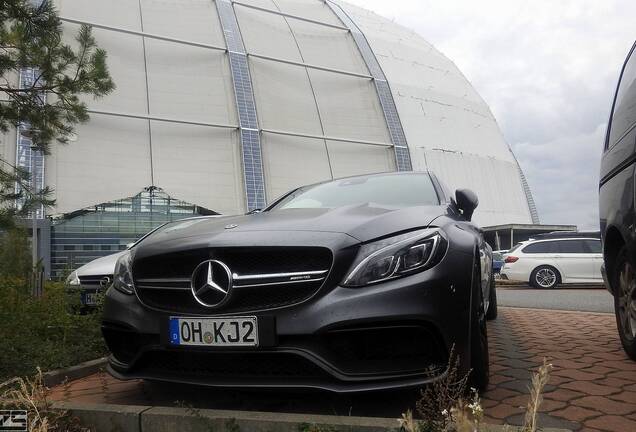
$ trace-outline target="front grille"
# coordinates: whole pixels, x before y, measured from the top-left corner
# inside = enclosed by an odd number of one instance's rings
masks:
[[[177,375],[181,378],[202,378],[224,380],[246,379],[253,383],[258,380],[277,379],[293,380],[298,379],[313,379],[330,377],[324,370],[310,361],[296,354],[281,352],[247,352],[233,353],[193,351],[151,351],[144,353],[134,367],[137,372],[161,375]]]
[[[317,247],[289,247],[283,248],[254,247],[246,248],[200,249],[145,258],[135,261],[134,270],[135,286],[139,297],[147,306],[171,312],[207,314],[212,311],[222,313],[233,313],[269,309],[292,305],[303,301],[314,295],[320,289],[331,267],[332,255],[328,249]],[[190,288],[191,275],[199,264],[210,259],[222,261],[234,275],[234,287],[229,300],[220,307],[212,309],[201,305],[194,297]]]

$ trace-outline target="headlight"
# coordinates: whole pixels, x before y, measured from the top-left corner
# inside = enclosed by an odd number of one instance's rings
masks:
[[[349,287],[358,287],[376,283],[418,272],[429,268],[436,263],[434,259],[441,243],[447,244],[438,228],[415,231],[362,245],[352,266],[342,285]]]
[[[115,267],[113,281],[113,287],[126,294],[134,294],[134,288],[132,274],[132,255],[130,251],[126,251],[117,261]]]
[[[71,287],[77,287],[81,285],[81,283],[76,271],[73,271],[68,277],[66,280],[66,285],[70,286]]]

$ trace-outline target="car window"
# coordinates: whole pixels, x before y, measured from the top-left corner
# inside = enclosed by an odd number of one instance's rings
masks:
[[[608,143],[610,147],[617,143],[627,130],[636,123],[636,56],[632,53],[625,66],[617,92],[613,111]]]
[[[522,253],[553,253],[557,252],[556,241],[545,241],[543,242],[532,243],[522,249]]]
[[[561,240],[557,242],[560,253],[587,253],[587,249],[584,240]]]
[[[273,206],[270,210],[275,210],[295,208],[334,208],[351,205],[366,204],[383,207],[394,208],[440,204],[437,193],[429,175],[425,174],[401,175],[390,174],[365,177],[347,178],[305,187],[298,189]]]
[[[588,253],[602,253],[601,243],[600,240],[586,239],[588,240],[584,240],[587,250]]]

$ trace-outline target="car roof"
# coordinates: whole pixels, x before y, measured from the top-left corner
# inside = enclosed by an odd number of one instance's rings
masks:
[[[553,232],[538,234],[533,236],[530,240],[537,240],[560,239],[578,239],[582,238],[591,239],[600,239],[600,231],[586,231],[588,232],[580,231],[557,231]]]

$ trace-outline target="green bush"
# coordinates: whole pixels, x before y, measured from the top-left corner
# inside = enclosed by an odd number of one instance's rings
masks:
[[[28,284],[21,278],[0,276],[0,339],[3,344],[0,354],[0,382],[4,379],[15,376],[33,375],[38,367],[45,371],[76,364],[80,362],[100,357],[106,353],[100,330],[100,310],[84,314],[80,313],[79,293],[69,294],[62,283],[45,283],[43,296],[39,298],[32,297],[29,293]]]
[[[19,225],[7,231],[0,232],[0,277],[5,276],[21,278],[28,278],[31,273],[32,269],[31,249],[29,239],[26,230]]]

